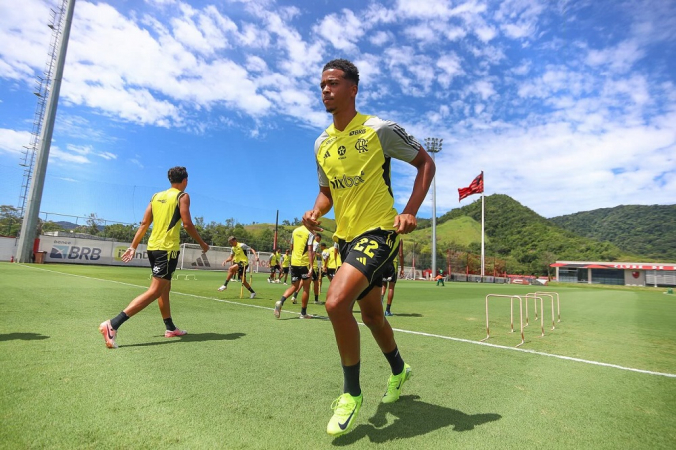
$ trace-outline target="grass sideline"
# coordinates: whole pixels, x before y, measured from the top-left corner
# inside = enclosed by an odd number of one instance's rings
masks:
[[[173,282],[172,310],[176,324],[191,333],[183,338],[166,339],[157,307],[153,304],[121,327],[117,350],[106,350],[96,326],[116,314],[148,286],[148,269],[57,265],[38,266],[0,263],[3,279],[0,300],[0,448],[158,448],[164,446],[183,448],[271,449],[322,448],[505,448],[676,448],[676,378],[545,356],[555,355],[667,374],[676,374],[676,296],[662,295],[663,289],[606,289],[559,285],[551,288],[561,294],[561,322],[542,339],[534,326],[527,328],[524,348],[540,354],[510,350],[520,339],[509,332],[509,302],[491,302],[491,343],[505,348],[475,345],[485,335],[484,298],[487,293],[531,293],[532,287],[449,282],[444,288],[421,282],[398,282],[391,321],[402,353],[415,372],[400,401],[390,406],[379,403],[390,369],[366,329],[362,328],[362,379],[365,401],[354,431],[334,440],[323,431],[331,414],[329,405],[342,389],[341,372],[330,323],[325,320],[296,320],[300,305],[288,305],[280,320],[273,319],[272,308],[285,286],[266,284],[264,275],[254,275],[259,299],[239,299],[239,283],[222,293],[215,292],[225,274],[197,272],[197,280]],[[310,304],[309,314],[325,314],[321,305]]]

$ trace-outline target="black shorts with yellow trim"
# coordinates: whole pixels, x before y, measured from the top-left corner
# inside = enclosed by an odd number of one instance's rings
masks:
[[[291,272],[292,282],[296,282],[300,280],[304,280],[309,279],[311,275],[310,276],[309,270],[307,266],[295,266],[291,265]]]
[[[368,231],[348,242],[339,239],[339,250],[343,264],[347,263],[359,270],[367,279],[369,283],[368,287],[358,296],[358,301],[366,296],[373,287],[382,287],[382,283],[383,273],[386,267],[395,259],[399,244],[400,238],[396,231],[386,230],[378,229]]]
[[[382,279],[383,282],[397,283],[398,275],[396,269],[395,271],[394,263],[393,265],[392,263],[387,266],[383,272]]]
[[[147,251],[148,257],[152,271],[152,277],[170,280],[177,266],[179,251],[150,250]]]
[[[233,264],[238,266],[238,275],[240,279],[243,277],[249,265],[243,262],[236,262],[238,263]]]

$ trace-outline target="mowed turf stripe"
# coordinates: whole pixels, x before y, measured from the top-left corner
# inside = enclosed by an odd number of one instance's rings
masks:
[[[672,378],[676,378],[676,374],[652,371],[634,368],[608,363],[548,353],[515,347],[511,347],[466,339],[416,331],[401,329],[392,327],[394,331],[409,334],[483,346],[497,349],[514,351],[553,358],[621,370],[650,375]],[[35,270],[40,270],[56,274],[67,275],[87,279],[112,283],[144,289],[148,287],[124,282],[62,272],[21,264],[16,265]],[[172,290],[172,294],[215,301],[240,306],[262,309],[274,312],[274,308],[263,306],[244,303],[188,293]],[[281,311],[290,314],[299,315],[299,313],[283,310]],[[314,317],[321,319],[327,319],[326,317],[318,316]],[[359,325],[364,326],[364,324],[358,321]]]

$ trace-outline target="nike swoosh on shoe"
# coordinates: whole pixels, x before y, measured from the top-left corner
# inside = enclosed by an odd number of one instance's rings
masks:
[[[354,410],[353,408],[353,410],[350,415],[344,423],[338,423],[339,426],[341,430],[345,430],[347,427],[356,409],[356,405]]]

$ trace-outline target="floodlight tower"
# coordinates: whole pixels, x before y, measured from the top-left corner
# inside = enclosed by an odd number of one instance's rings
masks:
[[[432,189],[432,271],[433,277],[437,277],[436,244],[436,182],[435,184],[436,176],[435,174],[432,181],[433,188]],[[442,150],[443,139],[435,138],[425,138],[425,142],[426,150],[430,153],[434,162],[435,159],[435,154]]]
[[[45,106],[45,112],[40,129],[39,142],[35,163],[35,175],[31,181],[29,176],[26,182],[26,188],[30,180],[30,186],[27,197],[22,200],[26,203],[26,207],[23,211],[23,221],[17,247],[17,262],[24,263],[31,262],[34,241],[36,237],[36,231],[47,166],[59,96],[74,9],[75,0],[63,0],[58,23],[51,26],[57,37],[57,43],[54,47],[55,55],[51,60],[56,63],[53,79],[45,81],[49,87],[47,100]]]

